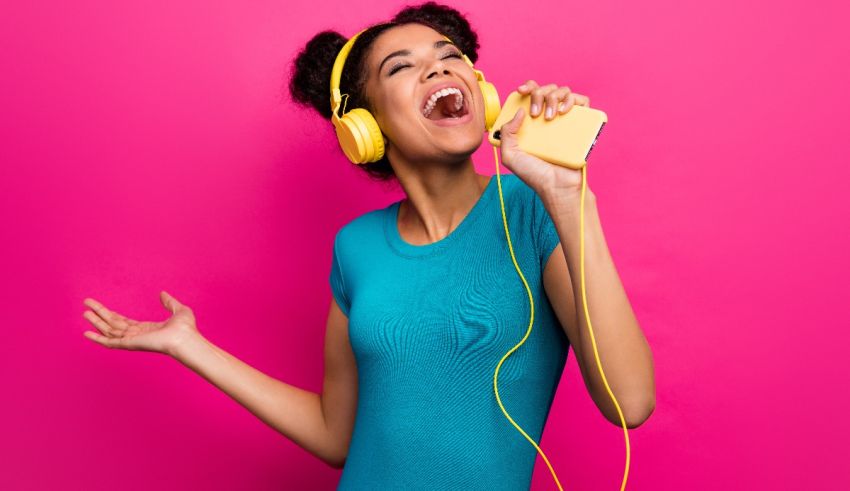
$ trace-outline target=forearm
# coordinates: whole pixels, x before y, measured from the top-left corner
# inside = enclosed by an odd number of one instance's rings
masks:
[[[298,388],[271,377],[243,362],[219,348],[199,334],[182,341],[171,353],[175,359],[192,370],[217,387],[268,425],[298,445],[332,466],[339,467],[344,460],[340,443],[328,431],[323,414],[320,394]]]
[[[588,191],[584,204],[584,274],[587,308],[594,337],[605,377],[628,423],[639,425],[654,409],[655,393],[653,361],[651,351],[634,314],[607,246],[599,217],[595,196]],[[619,425],[620,419],[599,372],[586,316],[581,284],[581,271],[580,198],[561,197],[547,200],[547,208],[555,224],[567,262],[572,283],[579,328],[578,345],[573,347],[588,384],[588,389],[594,401],[609,421]]]

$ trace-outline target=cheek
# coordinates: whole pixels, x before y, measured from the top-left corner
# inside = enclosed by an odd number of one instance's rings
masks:
[[[421,132],[422,127],[421,114],[417,112],[417,108],[412,96],[405,96],[386,100],[385,110],[382,119],[383,123],[380,128],[397,135],[404,135]]]

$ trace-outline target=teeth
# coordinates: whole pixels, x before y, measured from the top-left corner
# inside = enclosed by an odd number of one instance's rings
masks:
[[[455,111],[459,110],[463,105],[463,94],[459,89],[452,87],[448,88],[442,89],[434,93],[429,99],[423,109],[423,115],[427,118],[436,106],[436,103],[439,98],[451,94],[455,94],[459,97],[456,98]]]

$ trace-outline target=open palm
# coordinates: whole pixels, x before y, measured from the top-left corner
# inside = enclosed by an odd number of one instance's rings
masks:
[[[86,298],[83,303],[92,310],[85,310],[82,316],[101,332],[85,331],[84,336],[106,347],[171,354],[175,346],[183,339],[197,333],[194,314],[190,308],[182,304],[163,290],[159,295],[163,306],[173,313],[166,321],[154,322],[133,320],[109,309],[94,299]]]

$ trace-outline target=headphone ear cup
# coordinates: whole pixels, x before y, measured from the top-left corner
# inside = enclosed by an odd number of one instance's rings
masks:
[[[497,119],[501,110],[501,105],[499,95],[497,89],[492,83],[485,81],[479,81],[480,89],[484,100],[485,112],[485,126],[487,131],[490,131]]]
[[[352,163],[356,164],[371,163],[380,160],[384,154],[383,138],[379,127],[373,116],[364,108],[354,108],[340,118],[340,124],[336,126],[336,134],[339,142],[345,154]]]

